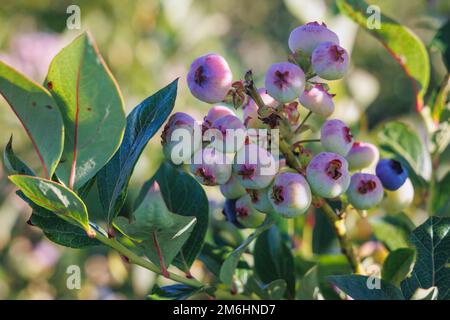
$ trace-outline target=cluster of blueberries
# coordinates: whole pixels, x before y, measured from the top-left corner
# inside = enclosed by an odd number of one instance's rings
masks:
[[[187,78],[189,89],[197,99],[214,105],[200,123],[186,113],[178,112],[171,116],[162,133],[162,143],[165,156],[177,164],[188,163],[191,172],[201,184],[219,187],[226,200],[224,212],[228,220],[241,227],[254,228],[261,224],[267,214],[277,214],[287,218],[292,218],[305,213],[312,204],[320,203],[320,198],[331,199],[343,198],[357,210],[366,210],[382,204],[391,212],[398,212],[410,205],[414,195],[414,191],[406,169],[401,163],[393,159],[379,159],[379,151],[373,144],[355,141],[348,126],[338,119],[325,120],[320,131],[320,142],[324,150],[313,157],[310,150],[305,149],[298,138],[305,121],[300,122],[298,108],[299,104],[322,118],[328,118],[334,111],[333,95],[328,92],[328,84],[318,81],[339,79],[344,76],[349,64],[349,58],[345,49],[340,46],[338,36],[323,23],[312,22],[298,27],[291,32],[288,43],[291,53],[289,61],[271,64],[265,76],[265,87],[251,91],[253,83],[232,80],[232,73],[226,60],[218,54],[208,54],[198,58],[192,63]],[[278,129],[302,167],[293,169],[285,159],[277,160],[268,149],[257,142],[257,136],[250,134],[251,129]],[[191,151],[182,153],[173,152],[180,140],[173,137],[177,129],[184,129],[190,133]],[[233,109],[223,104],[242,87],[245,97],[241,104],[243,117],[239,117]],[[210,129],[221,134],[204,144],[204,134]],[[194,134],[200,126],[202,135]],[[240,132],[237,136],[230,132]]]

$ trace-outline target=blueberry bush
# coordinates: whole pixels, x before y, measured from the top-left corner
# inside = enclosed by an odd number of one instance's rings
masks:
[[[12,136],[4,151],[4,164],[20,198],[31,207],[30,226],[40,228],[47,238],[60,245],[80,249],[95,246],[105,246],[118,252],[126,263],[139,265],[175,283],[156,287],[147,296],[151,299],[215,298],[220,299],[388,299],[413,300],[450,298],[450,197],[450,175],[440,170],[440,156],[449,144],[448,110],[447,101],[449,88],[448,73],[438,88],[429,88],[430,63],[426,48],[419,38],[407,28],[382,15],[380,29],[367,28],[367,3],[359,0],[337,0],[337,8],[381,42],[402,67],[411,84],[416,110],[426,128],[426,137],[405,121],[391,120],[375,130],[377,139],[365,142],[342,120],[334,117],[333,81],[343,78],[351,65],[351,57],[335,32],[322,22],[308,22],[286,34],[288,53],[285,61],[275,62],[267,68],[262,84],[253,77],[260,70],[243,70],[236,75],[222,55],[210,53],[193,60],[186,79],[177,79],[141,102],[126,117],[121,89],[104,61],[90,33],[82,33],[53,58],[43,85],[37,83],[0,61],[0,92],[24,128],[39,159],[40,169],[32,168],[14,153]],[[132,212],[124,212],[130,179],[143,150],[151,139],[160,139],[165,160],[134,198]],[[185,81],[193,97],[212,106],[201,121],[186,112],[174,112],[179,81]],[[215,188],[224,196],[222,225],[210,224],[208,193]],[[449,69],[449,23],[436,33],[434,42]],[[357,240],[349,227],[356,222],[361,228],[370,225],[374,238],[369,247]],[[325,230],[331,230],[332,237],[317,244],[325,248],[336,242],[340,252],[330,252],[323,248],[308,248],[306,242]],[[411,206],[423,207],[428,216],[417,228],[406,213]],[[191,266],[200,260],[208,274],[201,281],[192,275]],[[91,212],[86,200],[94,190],[101,207],[100,212]],[[368,257],[383,266],[377,272],[369,268]],[[381,208],[385,215],[375,215]]]

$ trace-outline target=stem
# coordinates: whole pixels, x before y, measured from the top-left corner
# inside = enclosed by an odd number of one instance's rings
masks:
[[[346,227],[345,222],[344,215],[340,217],[336,214],[327,201],[324,201],[324,203],[321,207],[322,211],[325,213],[337,236],[342,252],[346,257],[354,273],[359,274],[364,274],[363,268],[357,256],[353,246],[348,236]]]
[[[324,203],[321,207],[322,210],[325,214],[333,228],[339,241],[342,253],[345,255],[354,273],[363,275],[364,271],[348,236],[347,231],[345,225],[345,215],[337,215],[326,201],[316,197],[317,200]],[[288,144],[284,140],[280,139],[280,150],[284,155],[288,164],[300,173],[304,172],[298,159],[292,152]]]
[[[245,86],[247,93],[255,102],[258,106],[260,108],[264,108],[265,106],[264,102],[263,101],[254,84],[251,70],[249,70],[245,75],[246,86]]]
[[[166,267],[164,261],[160,246],[158,241],[156,232],[155,229],[152,233],[153,241],[157,251],[157,253],[159,260],[160,265],[162,274],[164,277],[168,278],[169,275]]]
[[[95,238],[107,246],[114,249],[127,258],[129,262],[138,265],[151,271],[158,274],[163,275],[163,271],[151,262],[147,260],[140,257],[115,239],[110,239],[98,232],[96,232]],[[193,287],[200,288],[206,287],[207,286],[195,279],[188,279],[182,276],[167,271],[167,278],[177,282],[185,284]]]
[[[308,113],[302,121],[295,131],[295,134],[299,133],[302,127],[306,122],[311,115],[312,115],[312,111],[309,111]]]
[[[319,142],[322,140],[318,139],[304,139],[306,140],[301,140],[295,143],[297,144],[308,143],[315,142]]]

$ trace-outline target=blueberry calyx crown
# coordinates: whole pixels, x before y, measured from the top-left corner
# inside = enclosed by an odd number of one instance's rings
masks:
[[[284,200],[283,193],[282,195],[283,187],[281,186],[274,186],[272,190],[272,194],[271,196],[275,203],[275,204],[279,204],[283,202]]]
[[[214,185],[215,183],[215,177],[211,174],[204,168],[199,168],[196,170],[196,174],[201,177],[206,185]]]
[[[365,194],[374,190],[377,186],[376,182],[373,180],[361,180],[358,187],[358,192],[362,194]]]
[[[199,85],[199,86],[203,86],[207,79],[206,75],[204,74],[204,70],[203,66],[199,66],[196,70],[194,79],[195,83]]]
[[[339,179],[342,175],[342,173],[340,170],[342,167],[342,162],[338,159],[334,159],[329,162],[327,167],[326,170],[326,174],[331,178],[335,180]]]
[[[390,162],[390,166],[394,171],[396,173],[399,175],[403,173],[404,171],[404,170],[400,162],[392,159]]]
[[[274,82],[274,83],[279,89],[283,89],[285,87],[289,85],[289,81],[287,79],[289,76],[289,71],[282,72],[278,70],[275,72],[275,76],[276,78]]]

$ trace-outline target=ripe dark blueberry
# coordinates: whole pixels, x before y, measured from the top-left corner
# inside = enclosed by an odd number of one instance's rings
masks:
[[[381,181],[384,188],[391,191],[399,189],[405,182],[408,177],[408,172],[406,168],[398,161],[393,159],[381,159],[377,165],[376,170],[376,174]]]

